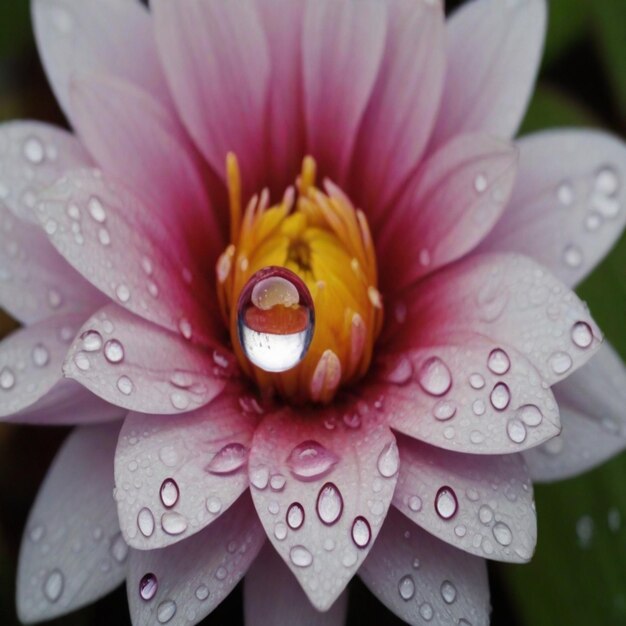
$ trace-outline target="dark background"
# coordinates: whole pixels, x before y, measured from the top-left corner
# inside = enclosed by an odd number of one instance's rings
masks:
[[[539,524],[539,542],[533,563],[525,566],[490,564],[494,626],[614,625],[626,623],[626,454],[582,477],[536,489]],[[608,129],[624,138],[626,134],[626,0],[551,0],[547,47],[539,83],[521,134],[553,126],[592,126]],[[14,582],[19,544],[28,511],[47,468],[67,430],[0,425],[0,625],[17,625],[14,607]],[[65,124],[45,80],[32,39],[27,0],[2,0],[0,4],[0,121],[16,118],[31,118]],[[579,290],[609,339],[626,359],[626,237],[621,242]],[[126,625],[129,621],[124,588],[92,606],[51,623],[60,626]],[[369,594],[359,581],[351,583],[349,625],[390,625],[402,624]],[[242,599],[240,586],[203,624],[209,626],[242,624]],[[14,323],[0,312],[0,337],[16,327]],[[586,539],[576,532],[582,523],[593,530]],[[447,1],[449,10],[461,3]]]

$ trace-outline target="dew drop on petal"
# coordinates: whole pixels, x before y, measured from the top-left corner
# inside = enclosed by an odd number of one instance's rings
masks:
[[[102,348],[103,342],[101,334],[97,331],[93,330],[89,330],[84,332],[81,336],[82,344],[82,349],[87,352],[97,352]]]
[[[511,530],[509,526],[502,522],[498,522],[493,526],[492,531],[494,537],[499,544],[503,546],[509,546],[512,541],[512,534]]]
[[[395,475],[398,471],[400,462],[398,448],[395,441],[391,441],[383,449],[380,454],[377,461],[377,467],[380,474],[385,478],[389,478]]]
[[[282,474],[278,473],[274,474],[270,477],[269,485],[270,483],[270,488],[274,491],[281,491],[284,489],[286,482],[286,478]]]
[[[511,364],[507,353],[498,347],[490,352],[488,359],[488,367],[491,372],[497,375],[503,375],[509,371]]]
[[[421,387],[428,393],[434,396],[440,396],[445,394],[450,388],[452,384],[452,377],[450,371],[445,363],[437,356],[429,358],[422,363],[419,369],[418,380]]]
[[[311,565],[313,561],[313,557],[309,550],[303,546],[297,545],[292,547],[290,551],[290,557],[291,561],[296,567],[305,568]]]
[[[570,182],[568,181],[563,181],[559,186],[557,190],[557,197],[560,203],[565,206],[569,206],[573,203],[574,199],[574,191]]]
[[[515,443],[521,444],[525,441],[527,434],[526,428],[523,422],[516,418],[512,418],[507,424],[507,433],[510,439]]]
[[[65,578],[62,572],[58,569],[54,569],[49,573],[44,582],[43,587],[43,592],[47,600],[52,603],[57,602],[61,596],[63,592],[65,584]]]
[[[411,575],[406,575],[400,579],[398,586],[399,595],[403,600],[408,601],[414,597],[415,593],[415,584],[413,579]]]
[[[269,482],[269,471],[267,467],[263,466],[260,466],[253,469],[250,473],[250,481],[253,486],[258,489],[262,490],[266,488]]]
[[[220,499],[214,496],[207,498],[206,505],[207,511],[213,515],[217,515],[222,509],[222,503]]]
[[[434,611],[431,605],[427,601],[420,606],[419,610],[421,618],[426,621],[430,621],[434,615]]]
[[[49,364],[50,359],[50,355],[48,350],[43,344],[39,343],[33,348],[32,355],[32,360],[35,366],[40,368],[44,367]]]
[[[149,537],[153,534],[155,527],[155,523],[154,518],[152,513],[149,508],[144,507],[139,511],[137,519],[137,525],[141,533],[145,537]]]
[[[209,590],[207,586],[203,584],[202,584],[196,589],[195,594],[196,598],[200,601],[204,601],[208,598],[210,594]]]
[[[116,295],[120,302],[125,303],[130,300],[130,290],[126,285],[122,284],[116,288]]]
[[[560,351],[553,354],[550,358],[550,363],[551,367],[555,374],[561,375],[567,372],[572,366],[572,360],[569,354]]]
[[[483,376],[477,373],[472,373],[469,378],[469,383],[472,388],[478,390],[484,388],[485,384],[485,380],[484,380]]]
[[[452,418],[456,413],[456,407],[451,401],[441,400],[434,406],[433,411],[433,415],[437,420],[442,421],[446,421]]]
[[[569,267],[573,269],[577,268],[581,266],[583,262],[583,254],[580,248],[573,244],[569,244],[564,248],[563,255],[563,260],[565,264]]]
[[[193,333],[191,324],[186,318],[182,318],[179,322],[179,330],[182,336],[187,340],[191,339]]]
[[[111,340],[107,341],[104,347],[104,353],[106,358],[109,362],[114,364],[119,363],[124,359],[124,350],[122,345],[116,338]]]
[[[212,474],[220,475],[233,473],[244,466],[248,457],[248,448],[242,444],[238,443],[229,443],[220,449],[214,456],[208,464],[205,469]]]
[[[458,507],[458,501],[455,492],[451,487],[443,486],[438,491],[435,498],[435,509],[437,513],[442,519],[449,520],[456,514]]]
[[[116,385],[119,391],[124,395],[129,396],[132,392],[134,387],[131,380],[128,376],[122,375],[117,381]]]
[[[343,510],[343,499],[339,490],[333,483],[328,482],[322,486],[318,495],[316,506],[317,513],[321,521],[327,525],[334,525],[339,519]]]
[[[501,411],[505,410],[509,405],[511,398],[509,387],[504,383],[500,382],[495,385],[490,395],[490,400],[492,405],[496,410]]]
[[[176,613],[177,609],[176,603],[172,600],[166,600],[161,602],[157,608],[157,618],[159,623],[164,624],[168,622],[173,618]]]
[[[82,371],[87,371],[90,367],[90,361],[86,353],[80,350],[74,357],[74,362],[78,369]],[[2,386],[2,374],[0,374],[0,386]]]
[[[254,274],[243,289],[238,304],[237,326],[239,342],[246,357],[255,365],[264,371],[273,372],[282,372],[292,369],[306,356],[313,336],[315,318],[313,301],[307,287],[297,275],[283,267],[267,267]]]
[[[535,427],[542,423],[543,415],[540,409],[535,405],[531,404],[527,404],[519,408],[516,414],[518,419],[522,421],[526,425],[531,427]]]
[[[286,516],[286,520],[289,527],[294,530],[299,529],[303,525],[305,516],[304,510],[301,504],[297,502],[293,502],[289,507]]]
[[[163,481],[160,490],[160,498],[163,505],[167,508],[171,508],[175,506],[179,498],[179,489],[177,483],[172,478],[168,478]]]
[[[590,326],[585,322],[579,321],[573,325],[571,332],[572,341],[580,348],[587,348],[593,343],[593,334]]]
[[[88,202],[88,209],[89,213],[93,220],[99,223],[105,222],[106,218],[106,213],[101,201],[97,196],[92,196]]]
[[[330,451],[317,441],[311,440],[307,440],[294,447],[287,458],[287,465],[294,476],[304,481],[315,480],[327,474],[337,463],[339,459],[334,453]]]
[[[354,519],[351,532],[352,538],[356,546],[360,548],[364,548],[368,546],[371,540],[371,528],[367,520],[363,516],[359,516]]]
[[[158,589],[158,581],[156,576],[152,573],[146,573],[141,579],[139,585],[139,594],[142,600],[149,601],[154,598]]]
[[[12,370],[8,367],[4,367],[0,372],[0,389],[7,391],[13,388],[15,384],[15,376]]]
[[[170,535],[175,536],[182,534],[187,530],[188,524],[186,519],[178,513],[174,512],[165,512],[161,518],[161,526],[164,532]]]

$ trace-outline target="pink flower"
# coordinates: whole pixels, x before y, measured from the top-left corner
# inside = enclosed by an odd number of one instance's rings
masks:
[[[25,623],[51,618],[95,600],[126,579],[133,623],[198,623],[246,576],[245,605],[247,624],[343,623],[347,584],[356,573],[389,608],[410,624],[486,624],[490,616],[485,559],[518,562],[530,560],[537,536],[531,482],[575,475],[622,449],[626,373],[582,303],[571,290],[606,253],[624,228],[625,145],[601,132],[560,130],[513,141],[537,72],[545,26],[544,0],[473,0],[445,23],[440,0],[152,0],[150,13],[138,1],[35,0],[33,10],[38,43],[51,83],[76,134],[33,122],[12,122],[0,128],[0,303],[24,326],[0,345],[0,415],[10,422],[78,425],[53,464],[30,516],[21,552],[17,608]],[[312,330],[306,290],[314,303],[315,331],[300,363],[283,373],[256,365],[240,325],[253,319],[263,340]],[[270,285],[268,308],[248,296],[252,319],[238,305],[244,286],[266,266],[284,266],[301,277]]]

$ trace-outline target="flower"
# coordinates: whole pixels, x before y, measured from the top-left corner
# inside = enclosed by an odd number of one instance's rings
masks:
[[[438,0],[152,0],[150,13],[138,1],[36,0],[33,4],[36,35],[51,83],[76,135],[35,122],[13,122],[0,127],[1,303],[24,326],[0,345],[0,416],[13,422],[78,425],[56,459],[30,515],[21,552],[18,580],[18,610],[24,623],[54,617],[98,598],[126,579],[133,623],[197,623],[214,608],[246,573],[246,613],[249,624],[307,624],[325,610],[328,624],[343,622],[347,583],[356,573],[389,608],[409,623],[486,624],[490,618],[485,559],[519,562],[530,560],[537,538],[531,479],[552,480],[581,472],[623,448],[624,369],[581,301],[570,291],[609,249],[623,229],[626,152],[621,142],[598,131],[554,131],[512,142],[531,90],[543,41],[546,4],[541,0],[473,0],[446,22]],[[267,362],[268,350],[278,345],[287,365]],[[284,349],[295,336],[295,357]]]

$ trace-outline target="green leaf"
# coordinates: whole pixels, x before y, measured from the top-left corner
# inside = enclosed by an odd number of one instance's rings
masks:
[[[24,48],[32,39],[32,33],[30,25],[30,2],[23,0],[13,0],[0,3],[0,57],[6,57],[20,53]]]
[[[549,0],[548,30],[545,51],[543,60],[544,66],[551,64],[570,46],[578,40],[585,36],[589,24],[588,20],[590,12],[590,3],[585,0]]]

